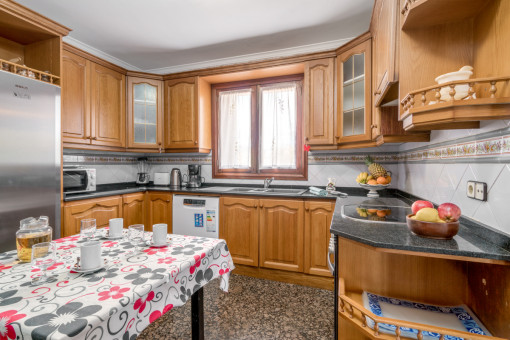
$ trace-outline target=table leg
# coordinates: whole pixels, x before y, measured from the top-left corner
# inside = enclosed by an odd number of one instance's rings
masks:
[[[203,300],[203,288],[202,287],[191,296],[191,301],[192,335],[192,340],[204,340],[204,323]]]

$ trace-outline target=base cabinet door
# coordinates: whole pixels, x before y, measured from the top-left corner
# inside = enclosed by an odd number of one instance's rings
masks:
[[[128,228],[130,225],[139,224],[145,224],[146,220],[146,214],[145,193],[140,193],[126,194],[122,196],[123,202],[123,210],[124,228]]]
[[[305,240],[304,257],[305,261],[304,268],[304,272],[308,274],[326,276],[332,277],[327,264],[327,257],[330,235],[330,227],[335,205],[334,202],[314,202],[305,202]]]
[[[64,237],[80,233],[80,223],[82,219],[88,219],[92,218],[96,219],[97,228],[105,227],[109,225],[109,219],[122,217],[122,196],[115,196],[113,197],[101,198],[77,201],[75,202],[67,202],[64,207],[64,225],[62,229],[62,233]]]
[[[247,199],[232,197],[220,197],[220,221],[219,237],[226,240],[230,253],[235,264],[239,264],[253,266],[257,267],[259,263],[259,207],[259,200],[255,199]]]
[[[259,256],[260,262],[260,267],[277,269],[296,272],[303,272],[304,232],[304,201],[280,200],[260,200],[260,252]]]
[[[168,193],[156,193],[152,192],[147,194],[147,200],[148,214],[145,226],[145,231],[152,231],[152,224],[164,223],[168,225],[168,233],[172,233],[172,194]]]

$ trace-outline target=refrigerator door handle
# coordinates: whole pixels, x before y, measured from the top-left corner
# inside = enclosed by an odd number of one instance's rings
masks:
[[[334,261],[332,264],[331,259],[331,255],[335,256],[335,238],[333,234],[331,234],[330,237],[328,251],[327,255],[327,259],[328,267],[332,275],[334,275]]]

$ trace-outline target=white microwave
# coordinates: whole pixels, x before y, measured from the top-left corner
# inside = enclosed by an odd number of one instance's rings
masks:
[[[79,193],[96,191],[96,169],[86,168],[63,168],[63,191],[66,193]]]

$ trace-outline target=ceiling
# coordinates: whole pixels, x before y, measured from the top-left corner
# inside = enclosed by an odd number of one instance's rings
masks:
[[[73,30],[65,41],[125,68],[156,73],[170,73],[188,70],[334,49],[354,37],[368,30],[374,0],[144,0],[15,0],[21,4],[66,26]]]

